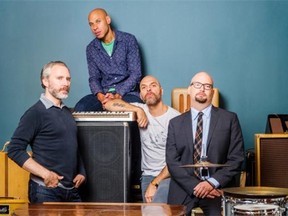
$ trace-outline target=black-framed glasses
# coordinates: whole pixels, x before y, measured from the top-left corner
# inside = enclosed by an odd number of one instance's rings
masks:
[[[197,89],[203,88],[201,87],[204,86],[204,89],[207,90],[211,90],[213,87],[213,85],[208,83],[192,82],[190,85],[191,87],[192,85]]]

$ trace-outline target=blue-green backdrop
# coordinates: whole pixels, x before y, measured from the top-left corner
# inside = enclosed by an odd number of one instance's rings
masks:
[[[153,75],[159,78],[164,88],[164,101],[169,105],[171,90],[175,87],[187,87],[191,78],[196,72],[203,70],[209,72],[214,78],[215,86],[220,89],[221,106],[238,114],[243,131],[246,149],[254,147],[254,133],[265,133],[267,115],[271,113],[288,113],[288,1],[278,1],[186,0],[155,1],[143,0],[118,0],[88,1],[83,0],[73,1],[66,0],[54,1],[37,0],[31,1],[0,0],[0,78],[1,86],[0,97],[1,101],[0,110],[0,147],[11,138],[20,118],[26,109],[36,102],[42,92],[39,75],[42,66],[50,60],[61,60],[67,63],[70,68],[72,77],[72,85],[70,95],[65,103],[72,108],[80,98],[90,92],[88,85],[88,76],[85,53],[86,45],[94,38],[87,23],[87,15],[94,7],[103,7],[111,14],[113,24],[117,29],[132,33],[136,36],[140,45],[143,62],[144,73]]]

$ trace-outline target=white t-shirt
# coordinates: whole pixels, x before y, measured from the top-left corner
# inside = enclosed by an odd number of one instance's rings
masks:
[[[152,116],[149,111],[147,104],[135,103],[131,103],[134,105],[142,108],[145,112],[147,116],[149,122],[147,128],[139,128],[140,132],[142,157],[141,168],[143,172],[143,175],[148,175],[157,176],[166,164],[165,156],[166,152],[166,142],[167,138],[169,121],[180,114],[178,111],[168,106],[167,112],[160,116],[156,117]]]

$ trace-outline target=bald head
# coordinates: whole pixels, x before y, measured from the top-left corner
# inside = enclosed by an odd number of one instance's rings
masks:
[[[203,71],[199,72],[192,77],[191,82],[191,83],[195,82],[206,83],[211,84],[213,86],[214,83],[213,78],[206,72]]]
[[[143,101],[149,106],[154,106],[160,103],[161,102],[162,104],[162,98],[163,90],[159,81],[155,77],[148,75],[143,78],[140,83],[140,96]]]
[[[188,94],[190,94],[191,107],[193,107],[198,110],[200,111],[204,109],[211,104],[214,92],[213,87],[214,81],[213,83],[213,78],[206,72],[201,71],[203,72],[201,72],[196,73],[191,80],[190,86],[188,88]]]
[[[101,8],[96,8],[94,9],[90,12],[88,16],[88,21],[89,19],[89,17],[93,14],[97,14],[104,17],[108,16],[107,12],[105,10]]]
[[[141,81],[140,84],[141,87],[141,82],[143,84],[148,82],[153,83],[151,82],[157,83],[161,88],[161,85],[157,78],[154,77],[150,75],[145,76]]]
[[[97,38],[105,43],[110,43],[114,38],[114,33],[110,26],[111,22],[111,18],[110,17],[104,9],[100,8],[96,8],[89,13],[88,18],[89,25],[92,32],[96,37]]]

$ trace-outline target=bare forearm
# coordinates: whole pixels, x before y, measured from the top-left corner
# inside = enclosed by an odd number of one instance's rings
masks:
[[[169,173],[167,165],[166,165],[158,175],[159,176],[157,176],[153,179],[152,184],[157,184],[159,185],[162,180],[167,178],[170,177],[170,173]]]
[[[128,111],[135,112],[137,116],[137,122],[139,127],[143,128],[147,127],[148,123],[148,119],[143,109],[126,102],[121,99],[114,99],[109,101],[104,104],[105,109],[111,111]]]
[[[56,173],[47,169],[41,165],[31,158],[29,158],[23,165],[22,167],[27,171],[43,179],[44,183],[47,187],[57,187],[61,179],[63,179],[63,176],[60,176]]]
[[[120,99],[113,99],[115,100],[108,101],[105,105],[105,109],[109,110],[110,111],[118,111],[131,112],[135,112],[140,111],[138,110],[142,108],[140,108],[124,101]]]
[[[116,99],[108,101],[105,105],[105,109],[109,110],[110,111],[130,111],[137,112],[139,109],[139,107],[137,107],[126,102],[120,99]]]
[[[145,194],[145,198],[148,203],[152,202],[152,200],[156,192],[161,181],[169,177],[170,177],[170,175],[167,166],[165,166],[159,174],[159,175],[154,178],[147,188]]]
[[[34,175],[35,175],[44,179],[48,174],[50,171],[41,165],[31,158],[29,158],[23,165],[22,167],[27,171],[33,174]]]

